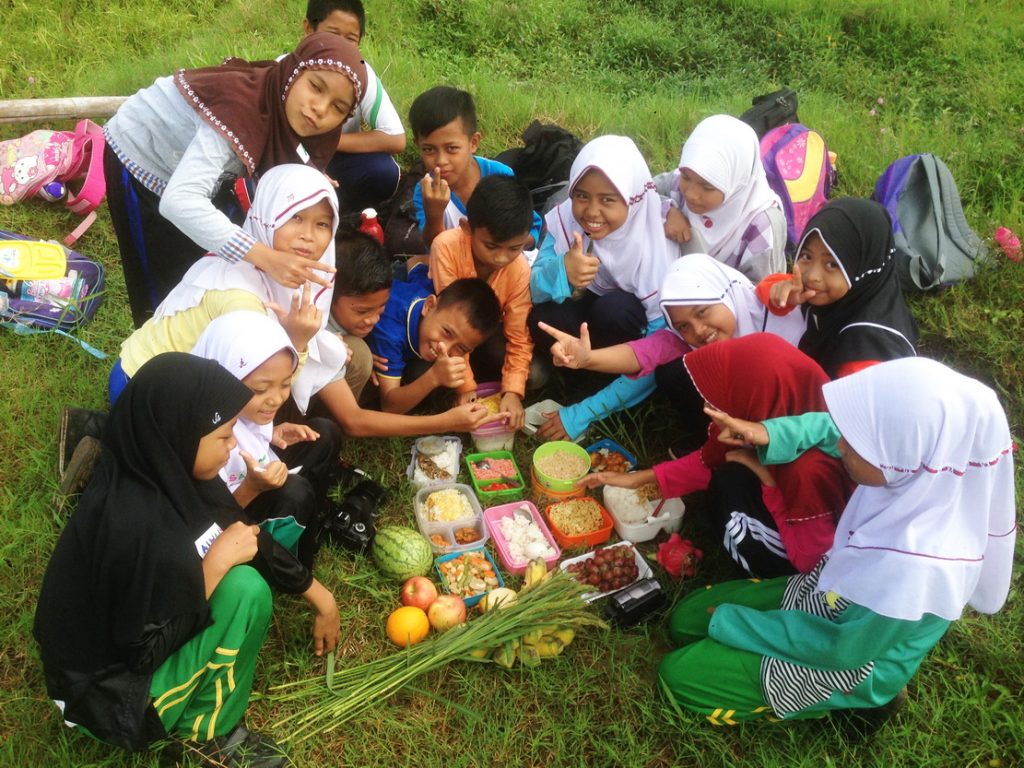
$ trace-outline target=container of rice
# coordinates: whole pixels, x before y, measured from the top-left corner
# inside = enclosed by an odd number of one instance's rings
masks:
[[[607,486],[603,487],[603,498],[605,506],[612,517],[617,534],[623,539],[639,542],[648,541],[654,538],[662,531],[669,533],[677,532],[681,526],[686,507],[680,498],[665,499],[659,510],[660,494],[656,482],[636,489],[632,489]],[[653,515],[657,509],[657,516]]]
[[[515,437],[515,430],[509,427],[505,420],[498,419],[484,424],[470,432],[476,452],[509,451],[513,449]],[[495,415],[500,412],[501,390],[501,382],[487,382],[478,385],[476,402],[481,405],[490,413]]]
[[[406,473],[411,482],[419,488],[454,483],[458,478],[462,443],[461,439],[455,436],[429,436],[417,439],[411,450],[412,457]]]
[[[591,465],[590,455],[581,446],[569,441],[552,441],[539,446],[533,453],[533,469],[538,482],[546,489],[559,492],[572,491],[583,477],[590,471]]]
[[[463,484],[450,483],[445,485],[431,486],[419,489],[414,499],[415,517],[420,531],[431,543],[433,551],[437,554],[463,551],[480,546],[488,540],[489,533],[484,523],[481,508],[471,488]]]
[[[555,566],[561,555],[561,551],[536,506],[528,501],[517,501],[487,508],[484,512],[484,519],[503,566],[509,573],[518,575],[524,572],[530,560],[537,557],[543,557],[549,570]]]
[[[585,497],[549,505],[545,510],[545,517],[553,536],[562,548],[577,548],[594,546],[608,540],[614,525],[614,520],[603,506],[593,498]]]

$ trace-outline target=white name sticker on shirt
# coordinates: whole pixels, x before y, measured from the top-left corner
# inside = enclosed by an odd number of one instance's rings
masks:
[[[308,163],[310,159],[310,156],[308,152],[301,143],[297,145],[296,151],[299,157],[304,163]]]
[[[205,558],[205,556],[216,539],[223,532],[220,526],[214,523],[198,538],[194,542],[198,553],[201,558]]]

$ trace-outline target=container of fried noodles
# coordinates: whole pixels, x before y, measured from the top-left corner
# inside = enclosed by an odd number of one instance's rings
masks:
[[[550,530],[555,539],[563,549],[592,547],[607,541],[610,537],[614,522],[607,510],[596,500],[590,497],[584,497],[551,504],[546,507],[544,514]]]

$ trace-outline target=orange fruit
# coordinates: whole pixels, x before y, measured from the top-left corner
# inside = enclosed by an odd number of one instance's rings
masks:
[[[405,647],[419,643],[429,635],[430,625],[426,612],[415,606],[404,606],[393,611],[387,619],[386,632],[390,640],[399,647]]]

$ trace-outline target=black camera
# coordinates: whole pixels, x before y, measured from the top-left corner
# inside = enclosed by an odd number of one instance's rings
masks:
[[[319,538],[321,542],[326,539],[353,552],[365,552],[371,544],[375,534],[374,521],[379,513],[379,506],[387,499],[388,490],[371,479],[362,479],[345,496],[341,502],[328,501],[327,515],[321,526]]]

